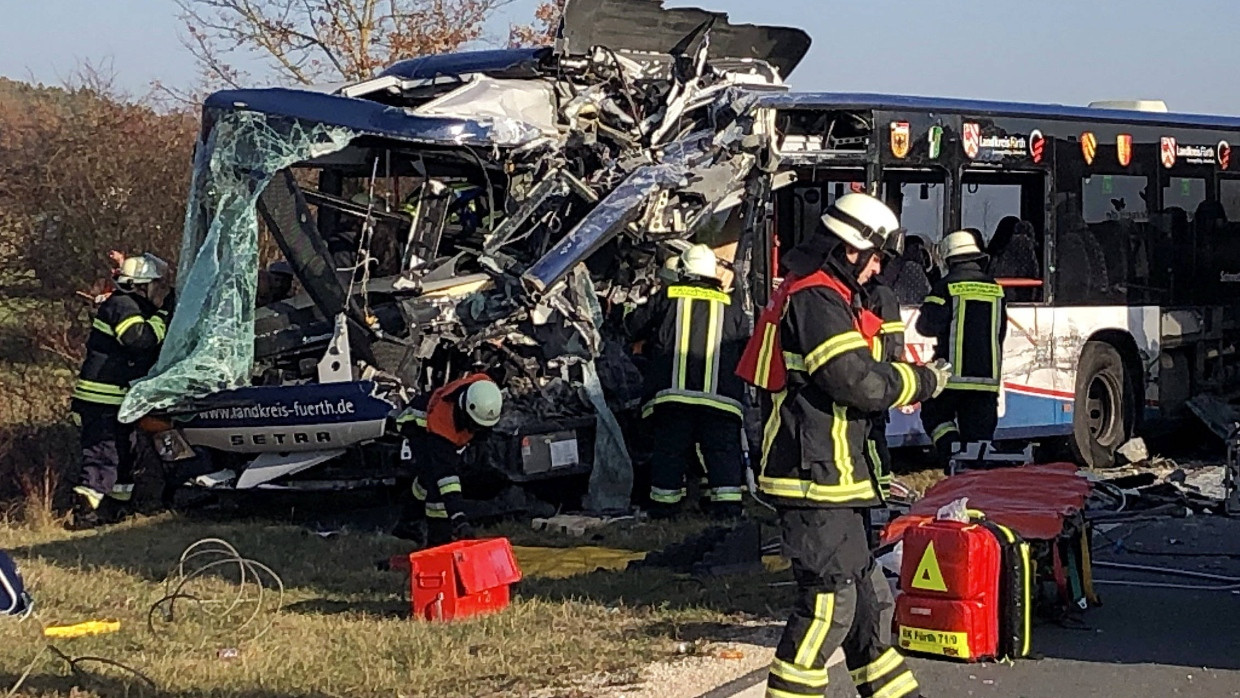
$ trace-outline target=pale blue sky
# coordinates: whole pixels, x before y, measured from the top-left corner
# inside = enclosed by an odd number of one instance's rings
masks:
[[[795,89],[865,91],[1082,104],[1098,99],[1162,98],[1173,111],[1240,115],[1240,47],[1233,38],[1240,23],[1240,0],[1115,0],[852,0],[673,0],[667,4],[729,11],[733,21],[802,26],[815,39],[810,55],[791,78]],[[0,76],[56,83],[72,71],[77,61],[110,59],[122,86],[141,93],[154,79],[178,86],[194,79],[193,61],[178,41],[177,9],[173,0],[0,0]],[[497,41],[506,34],[506,21],[528,19],[537,0],[516,0],[491,29]]]

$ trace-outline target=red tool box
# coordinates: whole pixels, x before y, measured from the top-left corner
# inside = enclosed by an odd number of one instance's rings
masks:
[[[510,603],[509,586],[522,578],[508,538],[460,541],[391,558],[388,565],[394,570],[408,570],[410,574],[410,594],[413,617],[431,620],[452,620],[502,610]]]
[[[899,594],[896,606],[896,632],[901,649],[970,661],[1006,657],[1020,657],[1029,655],[1033,574],[1028,544],[1011,530],[978,517],[970,523],[941,520],[925,521],[904,531]]]

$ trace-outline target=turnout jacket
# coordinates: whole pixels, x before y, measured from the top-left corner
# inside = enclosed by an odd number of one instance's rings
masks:
[[[976,260],[951,265],[948,274],[935,284],[923,303],[915,327],[920,334],[936,339],[934,357],[946,359],[952,364],[952,375],[946,388],[950,390],[970,390],[996,393],[1000,390],[1002,349],[1006,334],[1007,317],[1004,291]]]
[[[148,299],[135,293],[116,290],[100,305],[93,320],[86,344],[86,355],[73,392],[74,400],[103,405],[118,406],[122,403],[131,382],[146,376],[157,360],[166,332],[171,300],[161,309]]]
[[[721,290],[718,281],[679,281],[667,286],[625,317],[625,329],[635,341],[646,341],[650,363],[644,377],[644,397],[643,416],[649,416],[657,404],[677,404],[707,406],[741,418],[744,385],[734,371],[748,335],[747,320],[740,303]]]
[[[808,277],[789,276],[775,296],[761,318],[752,342],[769,345],[762,337],[770,318],[776,317],[779,346],[787,373],[783,388],[772,394],[772,408],[764,429],[761,473],[757,483],[762,492],[784,507],[851,508],[874,506],[881,502],[876,480],[868,465],[865,450],[874,415],[894,407],[916,403],[930,397],[936,383],[932,372],[921,366],[876,360],[874,345],[882,322],[866,309],[861,290],[830,271],[818,271]]]

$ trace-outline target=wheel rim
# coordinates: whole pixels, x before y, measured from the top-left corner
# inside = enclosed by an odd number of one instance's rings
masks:
[[[1093,377],[1088,386],[1086,397],[1086,424],[1092,438],[1102,446],[1111,446],[1115,438],[1117,420],[1120,418],[1117,408],[1120,387],[1117,380],[1109,374],[1098,374]]]

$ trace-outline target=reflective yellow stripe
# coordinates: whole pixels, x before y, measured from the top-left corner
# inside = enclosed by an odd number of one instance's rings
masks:
[[[710,301],[726,305],[730,305],[730,297],[726,294],[720,291],[710,289],[687,286],[669,286],[667,290],[668,297],[674,299],[692,299]]]
[[[991,302],[991,322],[990,326],[991,352],[991,376],[997,383],[1000,376],[1001,348],[999,345],[998,335],[999,323],[999,302],[996,300]]]
[[[124,396],[127,392],[127,388],[119,386],[81,379],[76,383],[77,387],[86,390],[97,393],[117,395]]]
[[[931,435],[932,442],[936,443],[949,433],[958,433],[958,430],[954,422],[946,422],[939,425],[932,430]]]
[[[804,357],[798,354],[787,352],[783,352],[785,366],[788,370],[792,370],[804,372],[806,371]]]
[[[867,452],[874,469],[875,476],[881,480],[883,471],[882,472],[883,465],[877,449],[877,445],[873,439],[867,439],[866,444]]]
[[[740,487],[718,487],[710,490],[710,500],[716,502],[738,502],[742,501],[742,491]]]
[[[870,343],[871,354],[875,361],[882,361],[883,359],[884,351],[883,342],[880,337],[875,336]]]
[[[787,391],[781,391],[772,395],[772,407],[771,414],[764,427],[761,457],[761,472],[765,471],[766,463],[774,440],[781,426],[781,406],[787,395]]]
[[[99,493],[84,485],[79,485],[72,488],[73,493],[77,494],[85,498],[91,509],[97,509],[104,499],[104,495]]]
[[[901,665],[903,658],[894,648],[888,648],[879,658],[869,664],[850,672],[854,682],[858,684],[872,682],[877,680],[890,673]]]
[[[956,282],[948,285],[948,293],[953,296],[967,296],[978,297],[977,300],[1002,297],[1005,295],[1002,287],[998,285],[984,282]]]
[[[442,503],[435,503],[427,502],[425,505],[425,513],[428,518],[446,519],[449,518],[448,513],[446,509],[446,505]]]
[[[902,387],[896,401],[893,406],[898,407],[902,407],[910,404],[915,396],[918,385],[918,379],[911,365],[903,363],[894,363],[893,365],[902,382]]]
[[[427,492],[415,478],[411,489],[413,496],[420,501],[425,501],[427,497]]]
[[[686,378],[691,337],[691,330],[692,310],[694,299],[686,298],[678,301],[678,308],[676,317],[678,337],[677,349],[674,358],[676,369],[676,380],[674,387],[681,390],[686,389]]]
[[[891,321],[883,323],[880,327],[880,333],[885,334],[894,334],[906,332],[906,324],[902,321]]]
[[[103,396],[78,390],[74,390],[72,394],[73,398],[81,401],[96,404],[115,406],[121,405],[124,401],[124,396]]]
[[[675,504],[681,502],[687,492],[684,488],[673,490],[658,488],[652,486],[650,496],[651,500],[658,503],[669,504]]]
[[[829,683],[828,669],[816,670],[800,666],[775,658],[770,668],[771,674],[784,680],[811,688],[825,688]]]
[[[800,643],[793,663],[800,666],[808,667],[812,665],[814,660],[819,654],[829,632],[834,609],[834,593],[821,593],[816,595],[813,619]]]
[[[833,404],[833,421],[831,433],[833,450],[834,464],[839,473],[840,486],[848,486],[855,483],[850,444],[848,442],[848,430],[849,424],[846,407],[838,404]]]
[[[134,326],[146,322],[145,318],[140,315],[135,315],[127,318],[118,323],[115,328],[116,336],[119,337],[123,336],[128,330]]]
[[[954,298],[952,325],[951,350],[948,359],[958,373],[962,369],[964,342],[964,325],[966,305],[965,300],[958,298]]]
[[[134,488],[134,484],[115,484],[108,496],[118,501],[131,501],[133,496]]]
[[[873,694],[873,698],[903,698],[907,696],[918,689],[918,684],[911,671],[905,671],[890,682],[883,688]]]
[[[862,501],[876,498],[876,494],[872,483],[868,480],[846,486],[840,485],[825,485],[795,478],[782,478],[760,477],[759,482],[760,490],[770,495],[787,498],[834,503],[842,503],[854,501]]]
[[[112,327],[102,320],[97,318],[92,321],[92,327],[106,335],[115,337],[115,332]]]
[[[449,476],[439,479],[437,482],[438,491],[443,495],[454,493],[461,493],[462,489],[459,477],[455,476]]]
[[[148,321],[156,335],[157,341],[162,342],[166,335],[167,328],[164,319],[158,316],[153,316]]]
[[[425,411],[416,410],[411,408],[406,410],[397,416],[395,422],[399,425],[412,422],[420,426],[425,426],[427,417]]]
[[[654,407],[660,404],[671,403],[685,404],[710,407],[724,411],[743,418],[743,413],[740,403],[732,399],[717,395],[712,395],[695,391],[682,391],[671,390],[662,391],[644,405],[642,409],[642,418],[649,418],[653,413]]]
[[[946,299],[936,296],[927,296],[924,300],[925,303],[928,303],[940,305],[946,305]]]
[[[765,388],[769,386],[771,360],[774,349],[777,327],[773,324],[769,324],[764,329],[764,333],[757,366],[755,378],[759,386]],[[802,366],[801,370],[803,370],[803,361]]]
[[[722,305],[718,303],[709,303],[707,331],[704,367],[705,374],[703,380],[704,391],[714,393],[717,389],[718,362],[719,358],[717,350],[719,345],[721,329],[721,312]]]
[[[868,344],[858,331],[848,331],[830,338],[825,341],[807,355],[805,361],[807,371],[811,373],[815,372],[829,361],[845,352],[857,349],[868,349]]]

